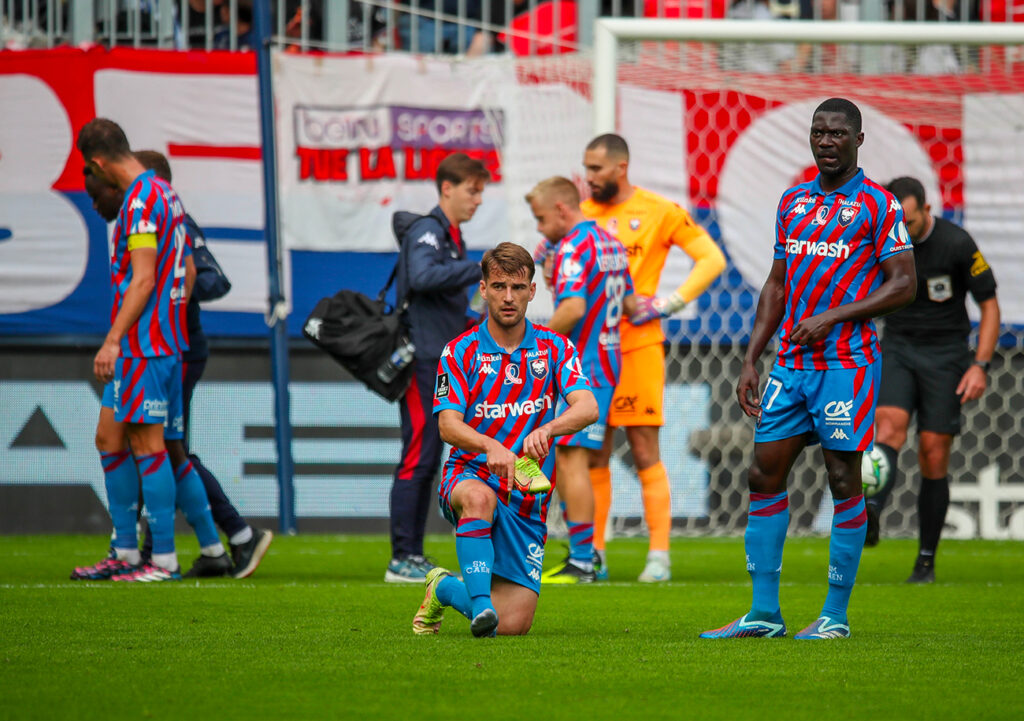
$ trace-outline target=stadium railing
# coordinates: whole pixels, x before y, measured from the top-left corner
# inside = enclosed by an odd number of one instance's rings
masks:
[[[459,55],[504,52],[530,56],[572,52],[592,45],[594,20],[598,17],[784,19],[831,20],[883,20],[1012,22],[1024,19],[1024,13],[1009,0],[983,0],[979,3],[953,2],[942,12],[929,0],[843,2],[839,0],[658,0],[380,0],[271,0],[275,42],[301,50],[440,52]],[[248,50],[252,29],[251,0],[0,0],[0,48],[15,49],[90,44],[177,49]]]

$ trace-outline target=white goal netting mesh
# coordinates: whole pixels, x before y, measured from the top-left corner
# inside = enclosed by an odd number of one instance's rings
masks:
[[[954,492],[947,536],[1024,537],[1024,429],[1020,420],[1024,404],[1024,266],[1016,249],[1024,230],[1024,163],[1024,55],[1019,47],[892,46],[638,42],[619,45],[617,127],[631,145],[630,179],[686,206],[724,248],[730,261],[727,271],[681,320],[667,322],[668,423],[662,434],[663,456],[684,456],[673,470],[673,491],[693,501],[673,504],[675,532],[735,534],[745,527],[747,504],[745,473],[752,455],[752,424],[739,410],[734,391],[760,287],[769,269],[775,207],[784,188],[814,176],[806,133],[814,106],[829,96],[844,96],[861,106],[866,137],[859,161],[869,176],[882,183],[905,174],[922,180],[933,212],[966,225],[997,274],[1004,331],[984,398],[965,407],[964,432],[955,440],[950,468]],[[809,532],[828,530],[825,474],[817,447],[804,452],[790,478],[791,530]],[[619,433],[613,468],[613,526],[617,534],[643,533],[640,492],[623,433]],[[903,476],[882,517],[883,534],[916,535],[917,463],[914,425],[900,459]],[[518,81],[527,84],[562,84],[589,98],[592,79],[589,57],[519,60]],[[663,277],[663,292],[678,284],[689,266],[682,254],[673,255]],[[768,351],[761,361],[762,380],[773,359]]]

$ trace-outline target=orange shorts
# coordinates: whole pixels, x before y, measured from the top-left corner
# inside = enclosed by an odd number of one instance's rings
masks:
[[[623,361],[619,384],[615,389],[609,414],[608,425],[617,427],[626,426],[664,426],[663,399],[665,379],[665,363],[664,346],[660,343],[646,346],[623,353]]]

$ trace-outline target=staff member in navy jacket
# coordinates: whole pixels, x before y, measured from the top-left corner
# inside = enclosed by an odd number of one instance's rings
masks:
[[[409,301],[403,320],[415,349],[411,383],[400,403],[402,442],[402,456],[395,473],[390,502],[390,522],[392,557],[385,575],[386,582],[423,582],[432,565],[424,556],[423,539],[434,479],[438,471],[443,447],[433,409],[434,385],[440,358],[446,344],[465,330],[469,288],[481,280],[480,264],[468,259],[459,224],[471,220],[482,200],[483,189],[491,177],[482,163],[460,152],[446,157],[438,166],[436,180],[440,203],[425,216],[402,212],[395,214],[394,227],[400,247],[396,297]]]

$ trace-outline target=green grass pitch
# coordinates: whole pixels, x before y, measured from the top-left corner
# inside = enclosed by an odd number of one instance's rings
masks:
[[[647,549],[641,540],[615,540],[609,550],[611,582],[587,587],[544,587],[532,633],[522,638],[473,639],[466,620],[450,609],[439,636],[414,637],[409,624],[422,596],[422,586],[383,584],[388,542],[380,536],[312,536],[278,537],[254,578],[129,587],[67,581],[72,566],[98,561],[106,545],[101,537],[0,537],[0,719],[522,719],[723,719],[797,720],[869,719],[1019,719],[1024,711],[1024,631],[1024,543],[943,541],[935,586],[905,586],[917,545],[910,540],[888,540],[865,552],[851,606],[852,639],[826,642],[771,640],[700,641],[699,631],[726,623],[746,611],[750,595],[741,539],[676,539],[673,543],[673,583],[649,586],[635,582]],[[796,538],[787,542],[782,591],[783,610],[791,635],[816,618],[824,597],[828,539]],[[443,565],[456,565],[452,537],[430,537],[427,548]],[[561,544],[553,541],[548,550],[549,563],[562,556]]]

